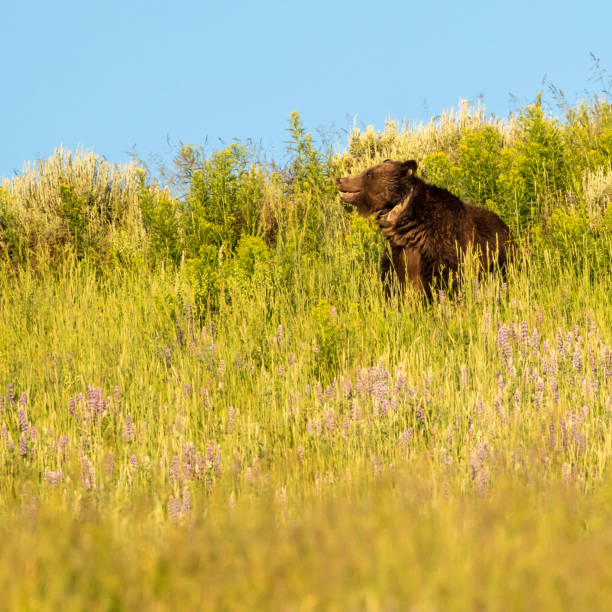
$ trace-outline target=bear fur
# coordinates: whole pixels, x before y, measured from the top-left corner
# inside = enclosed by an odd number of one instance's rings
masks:
[[[476,253],[486,270],[497,265],[504,272],[510,245],[509,227],[493,211],[465,203],[445,189],[427,183],[416,176],[417,162],[413,160],[403,162],[387,160],[356,175],[337,179],[336,183],[343,201],[354,206],[363,217],[375,215],[380,228],[389,243],[381,262],[381,277],[388,294],[393,272],[402,288],[410,282],[430,299],[435,276],[448,280],[449,271],[457,271],[463,253],[470,248]]]

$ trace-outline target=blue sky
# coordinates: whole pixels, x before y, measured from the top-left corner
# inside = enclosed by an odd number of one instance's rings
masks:
[[[254,139],[268,155],[283,160],[289,113],[297,109],[310,132],[322,128],[342,145],[356,115],[358,123],[384,125],[385,118],[425,121],[463,98],[474,100],[481,96],[488,110],[503,118],[518,105],[532,102],[539,90],[545,90],[544,77],[563,90],[571,102],[596,86],[589,82],[593,65],[590,52],[600,58],[601,66],[612,73],[612,4],[609,0],[484,2],[390,1],[377,4],[358,0],[292,2],[239,0],[235,2],[110,0],[99,3],[68,0],[52,2],[7,0],[0,11],[0,53],[3,71],[0,92],[0,178],[21,170],[23,162],[49,156],[60,143],[72,149],[80,144],[116,162],[126,161],[133,147],[144,160],[152,154],[168,161],[177,142],[207,144],[209,151],[237,140]]]

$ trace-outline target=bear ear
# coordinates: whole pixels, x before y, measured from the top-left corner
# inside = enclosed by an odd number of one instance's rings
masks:
[[[417,162],[414,160],[409,160],[402,163],[402,169],[403,173],[409,176],[411,176],[415,174],[417,169]]]

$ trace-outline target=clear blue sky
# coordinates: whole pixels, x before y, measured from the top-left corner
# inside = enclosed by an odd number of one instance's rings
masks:
[[[423,121],[466,98],[474,100],[481,95],[488,110],[504,118],[515,106],[509,94],[516,96],[521,104],[534,100],[545,76],[566,93],[571,102],[585,93],[592,67],[591,52],[601,59],[601,66],[612,73],[612,2],[608,0],[420,1],[367,2],[359,0],[270,1],[108,0],[98,3],[70,0],[52,2],[5,0],[0,11],[0,54],[2,69],[0,93],[0,178],[21,170],[24,161],[49,156],[60,143],[72,149],[80,144],[118,163],[126,160],[133,146],[144,160],[152,153],[168,160],[173,155],[166,141],[202,144],[207,140],[209,149],[251,137],[271,155],[282,160],[289,114],[297,109],[310,132],[322,126],[329,132],[350,128],[355,115],[360,123],[382,126],[386,117]]]

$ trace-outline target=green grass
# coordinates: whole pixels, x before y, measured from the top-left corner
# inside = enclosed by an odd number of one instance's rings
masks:
[[[564,267],[555,251],[520,254],[504,288],[497,278],[476,281],[467,269],[460,302],[443,299],[428,308],[410,296],[401,304],[384,300],[372,268],[348,263],[341,244],[335,255],[297,272],[292,282],[228,283],[218,311],[198,321],[192,315],[193,293],[182,268],[99,268],[68,261],[58,270],[1,268],[0,373],[3,430],[0,448],[1,581],[4,600],[14,609],[323,609],[606,609],[611,602],[609,558],[612,551],[610,459],[612,367],[612,280],[595,260]],[[601,243],[602,262],[609,261],[612,245]],[[20,425],[20,408],[28,423]]]

